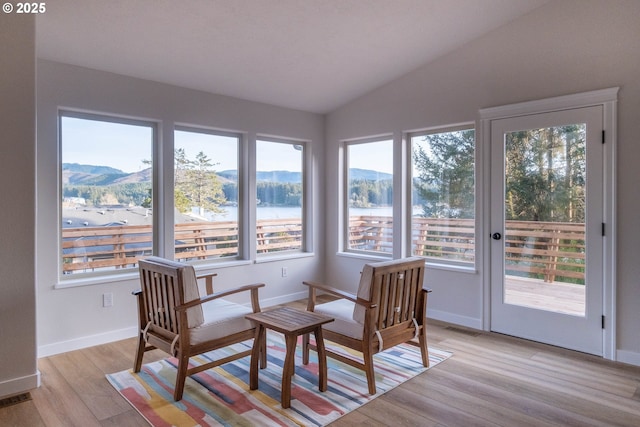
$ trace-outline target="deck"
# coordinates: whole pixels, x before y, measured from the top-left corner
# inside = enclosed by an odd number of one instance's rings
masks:
[[[512,276],[506,276],[505,285],[505,302],[509,304],[531,307],[549,311],[572,315],[584,316],[585,312],[585,285],[581,285],[558,282],[545,282],[542,280],[531,279]]]

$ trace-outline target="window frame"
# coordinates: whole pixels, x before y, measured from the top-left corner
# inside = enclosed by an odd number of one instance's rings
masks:
[[[408,235],[406,252],[411,256],[415,256],[413,254],[414,247],[413,242],[413,207],[414,203],[413,196],[414,191],[413,184],[413,166],[414,162],[413,153],[413,138],[430,135],[453,132],[474,130],[474,170],[473,174],[474,180],[473,186],[474,190],[474,203],[473,208],[474,216],[473,220],[474,226],[474,252],[473,261],[463,261],[443,258],[415,255],[424,258],[427,266],[433,268],[476,273],[480,256],[478,256],[479,240],[478,235],[480,228],[478,217],[481,201],[478,200],[478,190],[480,183],[479,177],[480,169],[479,163],[481,160],[478,148],[478,130],[475,122],[465,122],[448,125],[431,127],[405,133],[405,137],[409,148],[405,166],[407,170],[407,178],[406,185],[409,202],[407,220],[408,222],[406,230]]]
[[[61,288],[101,283],[107,278],[111,281],[126,280],[137,275],[137,266],[126,266],[122,268],[117,268],[73,274],[64,274],[63,263],[62,233],[63,209],[63,142],[63,130],[62,121],[64,117],[91,121],[145,127],[151,129],[151,148],[150,155],[152,174],[151,184],[152,194],[152,202],[151,213],[153,217],[151,232],[151,241],[152,253],[156,253],[159,242],[157,230],[159,226],[157,211],[157,191],[158,181],[156,177],[158,173],[157,155],[160,123],[154,120],[130,117],[126,116],[99,112],[92,112],[68,108],[58,108],[57,113],[57,163],[56,167],[57,173],[57,220],[56,246],[58,279],[54,288]]]
[[[175,123],[173,129],[173,149],[171,153],[174,174],[171,182],[165,182],[163,190],[169,193],[172,207],[175,213],[175,169],[176,131],[202,134],[206,135],[236,138],[237,142],[237,156],[236,160],[237,170],[237,215],[238,237],[238,246],[236,256],[210,258],[201,260],[193,259],[184,262],[197,266],[208,266],[244,260],[246,251],[245,236],[247,228],[243,213],[246,208],[245,199],[243,196],[246,190],[244,187],[246,166],[242,160],[245,147],[246,136],[240,132],[227,131],[218,129],[193,125]],[[175,218],[173,218],[173,225],[172,234],[173,250],[171,253],[171,259],[178,259],[177,255],[175,251]]]
[[[258,134],[255,140],[253,174],[252,180],[254,185],[248,189],[252,195],[253,206],[252,210],[255,214],[255,225],[252,229],[249,237],[252,241],[255,250],[251,251],[256,263],[267,262],[275,260],[294,258],[305,256],[311,256],[313,252],[311,221],[312,214],[311,199],[311,156],[310,149],[311,145],[309,141],[291,138]],[[258,206],[257,202],[258,144],[261,142],[276,143],[302,147],[301,160],[301,188],[302,192],[301,203],[301,240],[299,249],[290,249],[266,253],[260,253],[258,250],[257,237],[258,223],[257,212]]]
[[[392,247],[390,252],[355,249],[351,248],[349,244],[350,230],[350,214],[349,203],[350,199],[349,150],[350,146],[389,141],[391,143],[392,183],[392,190],[394,193],[398,190],[394,187],[396,173],[394,160],[395,154],[393,134],[385,134],[376,136],[344,140],[341,142],[342,162],[342,183],[341,188],[342,192],[341,209],[342,230],[341,235],[342,239],[341,248],[342,255],[362,257],[383,260],[392,259],[394,255],[394,248]],[[391,207],[392,211],[391,217],[393,234],[393,227],[395,207],[392,199],[392,203]]]

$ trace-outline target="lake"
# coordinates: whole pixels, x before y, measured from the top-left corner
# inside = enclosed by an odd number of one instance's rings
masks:
[[[257,219],[278,219],[301,218],[301,207],[257,207]],[[366,216],[392,216],[393,207],[360,208],[354,208],[350,209],[350,213],[355,216],[363,215]],[[207,219],[217,221],[233,220],[237,219],[238,208],[233,206],[224,207],[226,214],[211,214],[207,213]],[[419,214],[423,208],[419,207],[414,207],[414,214]]]

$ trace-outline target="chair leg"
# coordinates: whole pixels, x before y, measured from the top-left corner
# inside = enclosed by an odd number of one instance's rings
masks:
[[[178,367],[176,375],[176,380],[174,392],[174,400],[179,401],[182,399],[187,373],[189,362],[189,356],[180,352],[179,351],[178,358]]]
[[[422,326],[419,336],[419,343],[421,352],[423,367],[429,367],[430,363],[429,359],[429,355],[427,341],[426,326],[425,322]]]
[[[143,358],[143,356],[146,350],[146,344],[142,333],[140,333],[134,362],[134,367],[133,371],[136,373],[140,372],[142,364]]]
[[[363,356],[364,368],[366,375],[368,387],[369,394],[374,395],[376,394],[375,375],[374,371],[373,358],[373,352],[370,346],[365,344],[363,350]]]

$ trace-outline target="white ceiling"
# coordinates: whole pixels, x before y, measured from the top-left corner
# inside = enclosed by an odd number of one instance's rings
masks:
[[[318,113],[326,113],[540,6],[550,0],[57,0],[48,2],[46,12],[37,17],[37,43],[38,57],[234,97]]]

